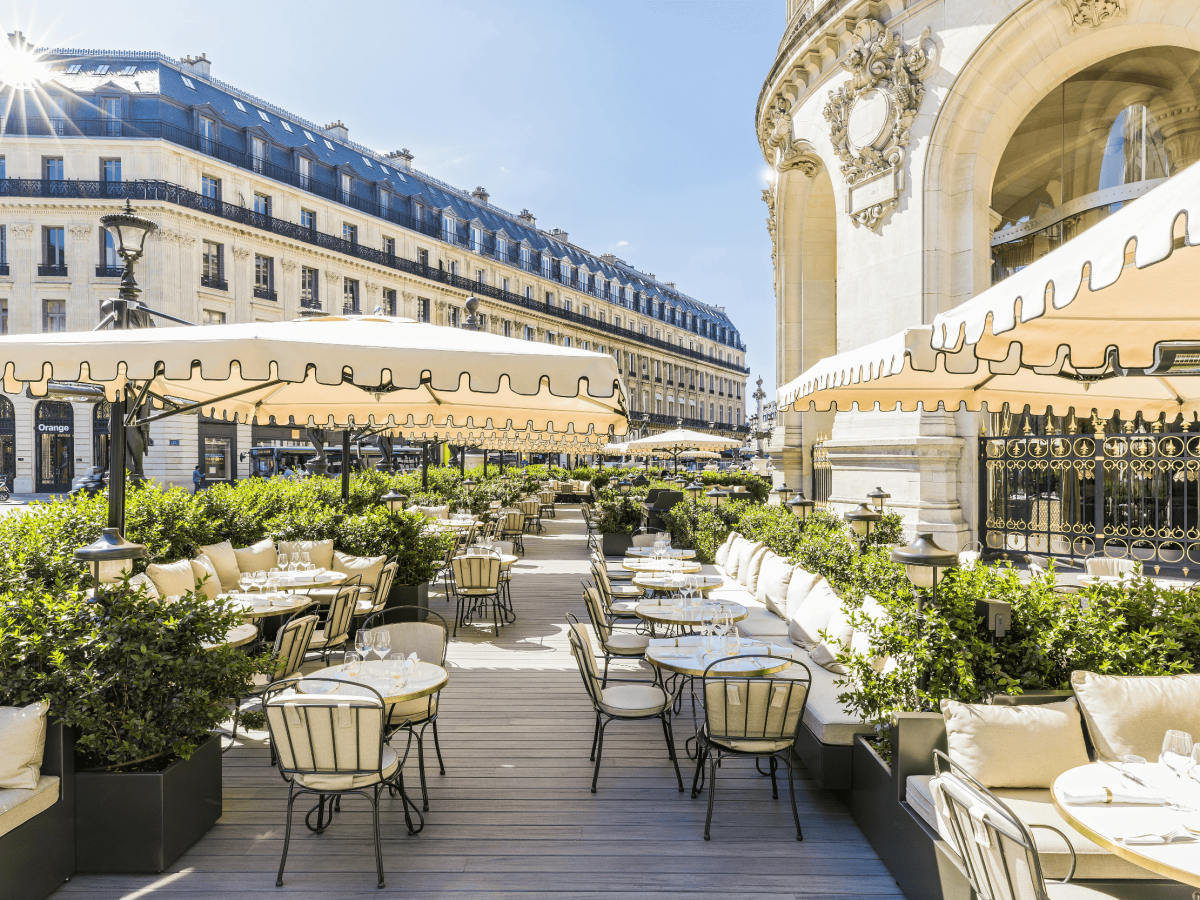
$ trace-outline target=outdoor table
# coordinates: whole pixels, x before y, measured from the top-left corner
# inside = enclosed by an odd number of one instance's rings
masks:
[[[641,602],[634,609],[634,613],[649,624],[653,635],[655,625],[692,629],[701,625],[701,613],[704,605],[712,605],[731,612],[734,624],[748,617],[748,609],[740,604],[729,602],[695,605],[689,609],[650,602]]]
[[[653,639],[646,653],[646,661],[658,669],[695,677],[702,677],[709,664],[730,655],[734,655],[732,651],[722,650],[704,653],[701,649],[702,635],[688,635],[675,638]],[[716,674],[734,677],[760,677],[776,673],[789,667],[793,662],[788,648],[763,642],[741,639],[737,654],[760,654],[752,658],[745,657],[718,664],[711,671]]]
[[[263,594],[253,594],[231,593],[218,595],[218,599],[228,599],[234,601],[235,606],[240,607],[243,618],[252,620],[293,613],[312,605],[317,601],[305,595],[291,596],[284,594],[267,592]],[[253,600],[265,596],[272,597],[268,605],[252,605]]]
[[[667,569],[667,561],[636,559],[625,558],[622,562],[622,567],[633,572],[655,574],[670,571],[677,571],[687,574],[697,573],[701,571],[701,564],[687,560],[674,560],[670,561],[680,567]]]
[[[400,658],[362,661],[359,675],[349,676],[343,664],[307,673],[297,683],[297,688],[301,693],[332,694],[339,696],[355,696],[354,684],[362,684],[374,689],[381,695],[385,704],[394,704],[429,696],[440,690],[448,683],[449,675],[445,668],[429,662],[419,661],[415,672],[402,686],[398,678],[392,676],[392,664],[404,661]],[[332,687],[327,681],[305,685],[305,680],[310,678],[334,679],[345,683]],[[359,691],[359,697],[368,693]]]
[[[1166,834],[1178,828],[1198,838],[1190,829],[1200,829],[1200,784],[1189,778],[1179,779],[1162,764],[1150,763],[1135,766],[1137,777],[1177,803],[1190,806],[1192,810],[1178,811],[1161,804],[1067,803],[1063,797],[1064,791],[1074,793],[1097,791],[1101,793],[1119,787],[1124,790],[1144,792],[1148,790],[1122,777],[1118,766],[1100,762],[1071,769],[1058,776],[1052,786],[1052,803],[1065,821],[1099,846],[1119,857],[1170,879],[1200,888],[1200,840],[1153,844],[1124,844],[1120,838],[1146,834]]]
[[[259,634],[257,625],[252,623],[243,623],[227,631],[224,641],[212,643],[203,641],[202,646],[205,650],[212,650],[222,646],[237,647],[246,645],[257,639]]]
[[[636,574],[631,582],[635,586],[654,591],[665,591],[670,592],[682,590],[686,585],[677,584],[670,576],[664,576],[648,574]],[[705,594],[714,589],[720,587],[725,580],[718,576],[699,575],[695,577],[695,587]]]
[[[664,552],[665,557],[675,559],[693,559],[696,555],[694,550],[688,549],[667,548]],[[651,547],[636,547],[626,550],[626,556],[640,558],[653,558],[658,551]]]

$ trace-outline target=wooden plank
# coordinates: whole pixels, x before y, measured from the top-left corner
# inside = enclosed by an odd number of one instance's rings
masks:
[[[780,799],[771,799],[770,783],[748,761],[732,760],[721,768],[710,843],[702,839],[707,793],[696,799],[678,790],[658,723],[613,723],[606,733],[598,794],[590,794],[592,764],[588,758],[595,719],[566,641],[566,612],[586,621],[579,580],[589,578],[585,533],[577,509],[564,507],[539,536],[529,536],[512,585],[518,622],[503,628],[462,628],[449,649],[450,683],[440,697],[439,733],[447,774],[439,775],[429,733],[425,751],[431,808],[420,836],[407,836],[399,801],[383,799],[380,816],[387,890],[376,891],[370,804],[348,797],[326,833],[314,836],[300,823],[312,800],[298,800],[284,888],[273,886],[284,834],[287,788],[270,762],[261,735],[252,733],[224,756],[224,813],[217,825],[162,876],[77,874],[55,894],[101,900],[266,894],[299,900],[394,896],[409,898],[619,900],[795,900],[799,898],[903,897],[839,799],[817,789],[797,760],[794,787],[806,840],[795,842],[785,772],[779,775]],[[674,721],[682,773],[689,788],[694,764],[682,755],[683,741],[694,732],[690,703]],[[624,660],[610,669],[617,677],[648,677],[644,664]],[[405,765],[405,784],[415,796],[419,783],[414,754]],[[431,596],[431,609],[452,617],[438,585]]]

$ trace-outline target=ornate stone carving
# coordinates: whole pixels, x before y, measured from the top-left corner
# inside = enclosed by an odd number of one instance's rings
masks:
[[[865,19],[856,25],[851,50],[839,64],[852,77],[836,91],[832,91],[822,113],[830,125],[830,139],[841,162],[840,168],[850,189],[847,208],[855,223],[875,229],[886,213],[897,206],[903,185],[903,164],[913,122],[926,92],[920,81],[931,64],[927,48],[930,32],[927,27],[913,46],[906,48],[898,33],[890,32],[876,19]]]
[[[365,289],[368,293],[372,293],[378,290],[380,286],[379,284],[371,280],[367,280],[364,284]]]
[[[768,147],[775,150],[775,170],[780,173],[794,169],[798,170],[808,177],[814,176],[820,167],[820,159],[808,142],[793,138],[793,125],[788,103],[783,97],[776,100],[768,114],[770,130],[765,142]]]
[[[172,242],[181,244],[192,245],[196,239],[194,235],[175,231],[168,229],[159,228],[149,233],[147,237],[148,241]]]
[[[281,261],[281,268],[286,272],[290,272],[294,271],[297,265],[294,260],[284,258]]]
[[[18,224],[12,224],[8,226],[10,234],[15,238],[29,238],[33,231],[33,225],[28,223],[20,223]]]
[[[325,276],[328,282],[333,283],[341,281],[342,276],[338,272],[331,270],[326,270]]]
[[[776,240],[776,218],[774,193],[771,188],[762,189],[762,198],[768,207],[767,229],[771,239],[772,245],[771,257],[774,264],[777,249]]]
[[[239,247],[234,247],[232,250],[233,255],[240,260],[246,260],[250,255],[250,251],[247,249]]]
[[[1097,27],[1106,21],[1125,15],[1125,0],[1063,0],[1063,4],[1067,9],[1071,17],[1071,30],[1074,31],[1082,27]]]
[[[84,238],[91,234],[92,230],[92,225],[71,225],[69,228],[69,232],[73,238]]]

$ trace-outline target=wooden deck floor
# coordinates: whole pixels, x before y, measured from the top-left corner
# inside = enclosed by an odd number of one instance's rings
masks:
[[[228,749],[224,759],[224,814],[215,827],[162,876],[76,875],[55,896],[81,895],[96,900],[261,894],[294,898],[380,897],[455,898],[731,898],[758,899],[904,897],[839,800],[817,789],[800,766],[796,792],[806,840],[796,842],[785,792],[776,802],[751,761],[729,761],[720,774],[711,843],[702,837],[707,794],[696,800],[678,792],[658,721],[615,723],[607,730],[598,794],[590,794],[592,714],[564,637],[565,612],[586,619],[578,582],[587,575],[585,532],[577,509],[567,507],[547,523],[545,535],[526,538],[527,554],[516,566],[513,591],[518,621],[494,637],[490,630],[467,629],[450,646],[451,681],[442,696],[439,724],[448,774],[430,773],[430,809],[421,835],[407,837],[398,800],[383,800],[385,891],[376,889],[368,803],[352,796],[324,835],[312,835],[296,818],[283,889],[274,887],[285,822],[286,788],[259,740]],[[691,733],[690,715],[676,720],[678,742]],[[448,607],[439,593],[430,603],[440,613]],[[685,783],[690,783],[691,767],[681,752]],[[418,784],[415,769],[405,777],[411,791]]]

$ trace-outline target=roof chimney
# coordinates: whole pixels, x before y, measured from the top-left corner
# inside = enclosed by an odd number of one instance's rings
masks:
[[[671,290],[675,290],[677,285],[673,282],[663,282],[663,285],[667,288]]]
[[[324,130],[327,135],[334,137],[342,141],[348,141],[348,128],[340,119],[335,122],[326,125]]]
[[[196,75],[206,78],[210,77],[211,62],[207,58],[205,52],[196,57],[184,57],[180,62],[181,68],[185,69]]]
[[[477,186],[475,190],[472,193],[473,198],[487,205],[490,196],[483,186]]]
[[[615,265],[617,261],[616,255],[611,253],[601,254],[600,258],[602,261],[611,265]]]
[[[517,218],[524,223],[532,227],[536,227],[536,219],[528,209],[522,209],[521,213],[519,214]]]
[[[412,170],[412,161],[415,157],[406,149],[402,149],[398,151],[393,151],[387,154],[387,158],[393,161],[395,166],[408,170]]]
[[[558,228],[553,228],[550,233],[550,236],[555,239],[564,243],[569,243],[568,233]]]

